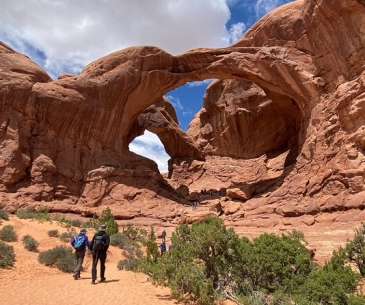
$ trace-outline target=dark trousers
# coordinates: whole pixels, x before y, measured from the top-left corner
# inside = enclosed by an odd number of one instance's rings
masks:
[[[76,251],[75,253],[77,261],[77,263],[76,267],[74,271],[74,275],[78,277],[80,277],[80,273],[84,259],[85,255],[85,251]]]
[[[107,255],[106,252],[101,252],[95,251],[97,252],[93,253],[92,272],[92,281],[95,281],[97,277],[97,266],[99,259],[100,261],[100,278],[103,279],[105,278],[105,263]]]

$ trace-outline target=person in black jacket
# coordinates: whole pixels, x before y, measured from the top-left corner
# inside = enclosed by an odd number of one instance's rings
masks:
[[[96,284],[97,272],[97,264],[100,259],[100,282],[106,282],[105,273],[105,263],[107,256],[107,251],[109,247],[110,241],[109,235],[106,232],[106,225],[102,225],[99,230],[94,236],[92,240],[90,245],[90,249],[92,252],[93,261],[92,264],[92,280],[91,284]]]

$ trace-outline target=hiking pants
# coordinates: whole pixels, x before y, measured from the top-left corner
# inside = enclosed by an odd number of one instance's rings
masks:
[[[97,266],[99,259],[100,261],[100,278],[103,279],[105,278],[105,263],[107,255],[106,252],[102,252],[96,251],[97,252],[93,253],[92,272],[92,281],[95,281],[97,277]]]
[[[84,259],[85,255],[85,251],[76,251],[75,254],[77,259],[77,263],[74,273],[75,276],[80,277],[80,273]]]

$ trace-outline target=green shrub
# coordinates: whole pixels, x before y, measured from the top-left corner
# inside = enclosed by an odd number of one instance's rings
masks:
[[[0,268],[4,268],[13,266],[15,261],[15,257],[14,250],[13,246],[8,245],[5,243],[1,241],[0,242]]]
[[[317,268],[312,271],[302,286],[298,288],[298,294],[313,302],[320,304],[348,304],[349,297],[356,291],[357,284],[361,277],[345,264],[346,256],[345,250],[342,248],[337,249],[339,250],[333,252],[331,259],[321,268]]]
[[[105,224],[107,228],[106,231],[109,236],[114,234],[118,233],[119,229],[118,230],[118,225],[115,220],[113,215],[109,207],[107,207],[107,208],[103,210],[101,216],[98,218],[98,222],[99,226]]]
[[[48,231],[48,236],[53,237],[59,237],[59,231],[56,229]]]
[[[52,215],[51,219],[55,221],[61,226],[67,227],[71,227],[71,221],[64,216],[65,215],[55,214],[57,215]]]
[[[346,246],[346,251],[348,259],[354,263],[355,263],[359,271],[362,276],[365,276],[365,223],[362,223],[360,228],[356,229],[355,232],[354,238],[352,240],[348,240]]]
[[[39,262],[47,266],[57,267],[59,269],[64,272],[73,272],[76,265],[76,262],[75,257],[70,248],[63,246],[57,246],[54,248],[40,253],[38,258]]]
[[[81,227],[83,223],[82,220],[78,219],[72,219],[70,222],[71,225],[75,227]]]
[[[16,212],[16,216],[21,219],[34,219],[36,217],[36,213],[34,209],[21,209]]]
[[[0,219],[3,219],[8,221],[9,219],[9,213],[3,209],[0,208]]]
[[[348,297],[348,303],[346,304],[351,305],[361,305],[365,304],[365,296],[360,294],[353,294]]]
[[[5,225],[0,231],[0,240],[8,242],[12,242],[17,240],[17,235],[15,231],[14,232],[14,227],[11,225]]]
[[[35,211],[35,219],[39,222],[41,223],[45,221],[50,221],[52,220],[50,215],[49,214],[49,209],[45,208],[40,208]]]
[[[26,249],[33,252],[37,252],[38,250],[39,242],[36,241],[33,237],[29,235],[25,235],[24,237],[23,235],[22,241],[25,248]]]
[[[140,259],[135,259],[131,258],[133,259],[128,259],[120,260],[117,265],[117,268],[120,270],[137,271],[138,271],[138,267],[140,263]]]
[[[76,235],[75,232],[67,231],[69,232],[63,232],[59,237],[62,242],[67,243],[65,242],[70,242],[72,238]]]

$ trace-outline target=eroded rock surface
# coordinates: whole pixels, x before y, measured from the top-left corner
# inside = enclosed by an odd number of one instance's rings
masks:
[[[118,219],[145,223],[168,222],[172,225],[184,219],[196,219],[188,216],[181,208],[189,205],[189,198],[180,192],[183,185],[191,193],[200,194],[199,215],[209,212],[209,201],[218,200],[225,211],[220,214],[229,226],[237,227],[289,229],[295,227],[328,226],[344,222],[351,227],[365,220],[364,204],[365,146],[365,5],[363,1],[299,0],[280,7],[260,20],[233,46],[216,49],[195,49],[175,57],[156,47],[133,47],[110,54],[86,66],[80,75],[62,75],[55,82],[38,66],[28,58],[4,45],[0,44],[0,189],[1,202],[15,209],[30,205],[45,205],[56,211],[89,215],[109,204]],[[202,110],[194,117],[186,134],[179,128],[175,113],[162,95],[190,81],[217,79],[207,89]],[[165,177],[160,174],[154,162],[129,151],[128,144],[146,129],[157,133],[171,157],[169,174]]]

